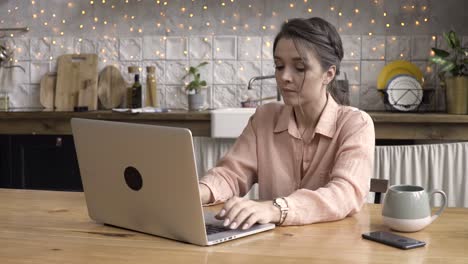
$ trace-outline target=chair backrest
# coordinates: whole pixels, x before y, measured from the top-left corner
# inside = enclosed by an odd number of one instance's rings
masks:
[[[384,179],[379,179],[373,178],[371,179],[370,188],[370,192],[374,192],[375,194],[374,203],[379,204],[382,202],[381,199],[381,194],[386,192],[388,188],[388,180]]]

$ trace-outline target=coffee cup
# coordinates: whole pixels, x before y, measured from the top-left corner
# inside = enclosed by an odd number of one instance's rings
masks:
[[[389,188],[385,196],[382,213],[384,224],[394,230],[404,232],[413,232],[421,230],[433,222],[443,211],[447,205],[447,196],[442,190],[434,190],[428,193],[423,187],[411,185],[394,185]],[[443,204],[437,212],[433,215],[431,215],[431,207],[429,198],[437,193],[443,196]]]

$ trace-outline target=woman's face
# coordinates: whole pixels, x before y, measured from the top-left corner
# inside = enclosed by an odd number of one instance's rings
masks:
[[[300,54],[297,50],[293,40],[282,38],[278,42],[274,51],[275,73],[276,81],[282,95],[285,104],[295,106],[299,104],[304,104],[312,102],[318,103],[326,99],[326,86],[333,78],[335,73],[334,66],[324,72],[314,52],[306,49],[303,55],[307,61],[304,61]]]

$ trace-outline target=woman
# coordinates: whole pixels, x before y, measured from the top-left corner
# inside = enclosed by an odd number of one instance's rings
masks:
[[[276,81],[284,100],[284,104],[272,103],[258,107],[242,134],[225,156],[200,181],[200,191],[203,204],[225,202],[223,209],[218,213],[217,217],[224,220],[224,225],[229,227],[247,229],[255,223],[275,223],[279,225],[301,225],[317,222],[338,220],[358,212],[362,206],[368,193],[373,164],[375,138],[373,123],[369,115],[355,108],[337,104],[331,93],[335,77],[339,72],[343,51],[340,36],[331,24],[320,18],[294,19],[284,24],[275,39],[273,47]],[[246,194],[254,183],[259,183],[259,201],[248,200],[239,198]]]

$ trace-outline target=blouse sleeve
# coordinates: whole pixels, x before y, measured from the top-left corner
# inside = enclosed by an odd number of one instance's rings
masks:
[[[300,225],[318,222],[331,221],[338,220],[358,212],[364,203],[369,190],[369,184],[373,169],[375,141],[375,137],[374,126],[371,118],[366,113],[362,112],[359,119],[349,120],[344,125],[341,136],[341,144],[336,153],[334,165],[331,171],[330,180],[327,185],[316,190],[302,189],[298,189],[286,198],[289,208],[289,212],[285,220],[284,225]]]
[[[211,191],[213,195],[215,204],[226,201],[228,199],[234,196],[244,196],[249,191],[253,184],[257,182],[257,161],[256,138],[254,119],[255,115],[253,115],[245,128],[234,144],[223,158],[219,161],[215,167],[209,170],[205,176],[201,178],[199,182],[207,186]]]

